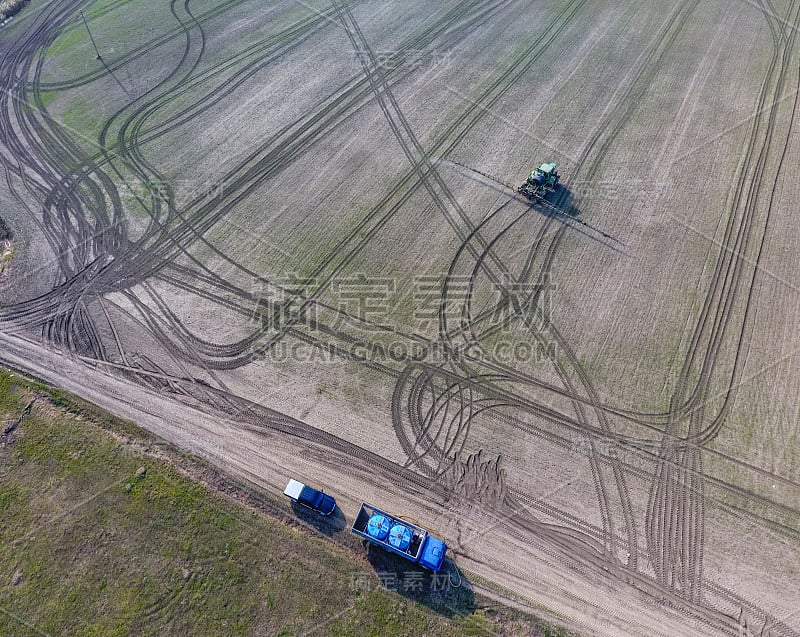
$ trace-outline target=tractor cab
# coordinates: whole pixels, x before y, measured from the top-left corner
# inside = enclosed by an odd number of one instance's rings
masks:
[[[535,171],[545,176],[548,186],[553,186],[557,182],[559,177],[556,171],[557,164],[553,163],[544,163]]]
[[[517,190],[532,200],[543,198],[546,190],[552,190],[558,182],[559,176],[556,170],[557,166],[555,163],[544,163],[538,168],[532,171],[526,182]]]
[[[548,175],[554,172],[556,168],[557,165],[554,163],[545,163],[540,166],[538,170]]]

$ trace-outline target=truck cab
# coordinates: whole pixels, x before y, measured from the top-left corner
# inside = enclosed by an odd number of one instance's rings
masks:
[[[445,558],[447,547],[443,541],[429,534],[426,540],[422,554],[419,560],[419,564],[425,568],[434,572],[440,572]]]

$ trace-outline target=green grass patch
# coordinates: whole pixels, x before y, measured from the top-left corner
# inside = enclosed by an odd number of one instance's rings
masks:
[[[97,138],[101,127],[101,117],[95,107],[87,100],[76,97],[71,100],[68,107],[64,111],[61,117],[61,124],[73,133],[77,133],[79,137],[78,141],[87,138],[93,140]]]
[[[57,56],[75,47],[81,47],[81,49],[88,49],[91,45],[88,32],[82,22],[75,22],[67,28],[64,29],[47,49],[47,58]]]
[[[48,91],[41,91],[38,96],[39,101],[41,108],[47,109],[51,104],[55,101],[59,94],[59,92],[54,90]]]

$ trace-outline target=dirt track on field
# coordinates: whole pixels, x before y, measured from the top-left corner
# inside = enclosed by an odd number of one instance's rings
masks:
[[[129,46],[125,41],[77,70],[59,42],[81,27],[82,1],[60,0],[31,7],[0,43],[0,158],[5,176],[0,191],[20,246],[0,310],[0,360],[75,392],[262,487],[280,489],[287,475],[301,475],[336,493],[350,517],[363,499],[412,516],[444,535],[461,570],[592,635],[799,635],[800,467],[790,449],[800,436],[797,409],[762,395],[777,363],[766,344],[778,326],[792,362],[796,308],[783,298],[797,293],[790,252],[794,230],[786,227],[795,189],[800,2],[712,3],[678,0],[653,8],[591,0],[562,0],[530,15],[528,3],[503,0],[448,2],[431,13],[419,2],[396,7],[338,0],[313,7],[277,4],[267,19],[249,1],[164,3],[165,21]],[[507,184],[550,158],[558,161],[564,186],[532,206]],[[86,11],[96,39],[105,47],[126,4],[109,2]],[[111,105],[84,133],[63,124],[80,99]],[[176,174],[214,185],[183,192]],[[763,289],[775,280],[786,287],[774,302]],[[800,376],[790,374],[783,395],[795,395]],[[232,24],[246,31],[237,41],[224,36]],[[287,348],[312,356],[275,358]]]

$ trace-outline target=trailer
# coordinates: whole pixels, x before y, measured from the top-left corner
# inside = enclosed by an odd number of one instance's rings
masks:
[[[366,503],[362,503],[360,510],[353,524],[352,532],[365,540],[434,572],[439,572],[444,562],[447,546],[443,541],[431,535],[427,530]]]

